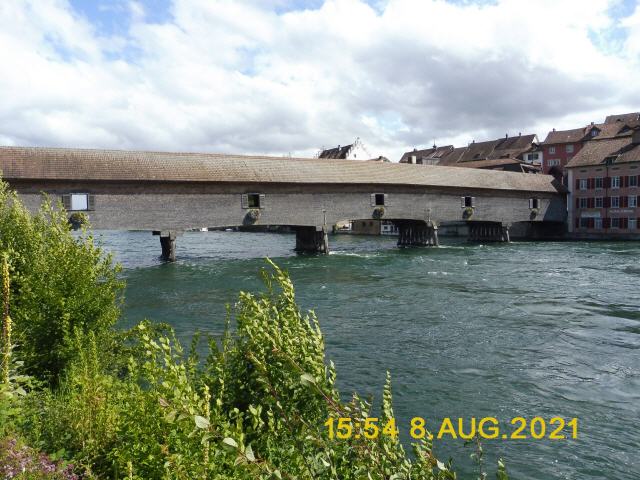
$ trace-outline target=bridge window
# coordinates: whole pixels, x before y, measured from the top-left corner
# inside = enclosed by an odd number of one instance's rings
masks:
[[[538,198],[530,198],[529,201],[529,208],[532,209],[539,209],[540,207],[540,202]]]
[[[84,193],[74,193],[72,194],[62,195],[62,200],[64,208],[68,211],[88,211],[94,209],[94,196]]]
[[[382,193],[374,193],[376,194],[371,194],[371,206],[385,206],[386,202],[386,199],[387,195]]]
[[[242,208],[249,209],[259,209],[264,208],[265,204],[265,195],[256,193],[250,193],[246,194],[243,194],[241,200]]]
[[[461,197],[461,207],[464,208],[471,207],[475,207],[475,197],[467,196],[463,197]]]

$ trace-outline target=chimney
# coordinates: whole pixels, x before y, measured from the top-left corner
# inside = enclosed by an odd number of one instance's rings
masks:
[[[590,124],[591,124],[592,127],[594,124],[593,120]]]
[[[509,133],[505,134],[505,139],[508,138],[508,134]]]
[[[519,138],[521,136],[521,132],[519,132],[518,134]]]
[[[554,132],[556,131],[555,127],[551,130]]]

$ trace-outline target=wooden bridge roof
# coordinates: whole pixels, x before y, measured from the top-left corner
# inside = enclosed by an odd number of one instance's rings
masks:
[[[0,147],[0,170],[5,179],[44,180],[112,181],[274,183],[321,184],[364,184],[451,187],[539,192],[557,192],[559,187],[551,176],[545,175],[483,170],[458,167],[448,167],[342,160],[212,154],[54,148],[30,147]]]

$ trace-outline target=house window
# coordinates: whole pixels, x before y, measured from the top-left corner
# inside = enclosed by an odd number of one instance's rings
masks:
[[[599,131],[596,129],[592,129],[590,132],[591,137],[594,137],[598,135]]]
[[[579,189],[582,190],[587,190],[588,184],[588,180],[586,179],[580,179],[579,184]]]
[[[556,148],[554,147],[549,147],[549,153],[551,154],[555,154],[556,152]]]
[[[570,144],[571,145],[566,145],[566,153],[573,153],[574,151],[574,145]]]
[[[250,193],[246,194],[243,194],[241,198],[242,208],[249,209],[259,209],[264,208],[265,204],[265,195],[256,193]]]
[[[589,226],[589,218],[581,218],[580,221],[580,227],[583,228],[588,228]]]
[[[579,208],[588,208],[588,198],[580,198],[579,201]]]
[[[604,227],[603,226],[602,218],[595,218],[594,221],[594,228],[598,230],[600,230]]]
[[[603,208],[603,197],[595,197],[595,208]]]
[[[560,160],[558,159],[550,159],[547,161],[547,165],[550,167],[553,166],[557,166],[560,164]]]
[[[540,203],[539,199],[537,198],[530,198],[529,201],[529,208],[532,209],[539,209]]]
[[[637,187],[638,183],[638,176],[634,175],[633,176],[629,176],[629,187]]]
[[[628,227],[630,230],[634,230],[637,229],[637,219],[635,218],[629,218],[628,221]]]
[[[611,228],[620,228],[620,218],[612,218],[611,221]]]
[[[628,207],[634,208],[637,207],[637,198],[634,194],[633,196],[628,196]]]
[[[603,177],[596,177],[595,180],[595,187],[598,191],[598,189],[603,189],[604,183],[604,181]]]
[[[616,196],[615,197],[611,197],[611,208],[619,208],[620,204],[620,197]]]
[[[612,178],[612,188],[620,188],[620,176],[615,176],[613,177]]]

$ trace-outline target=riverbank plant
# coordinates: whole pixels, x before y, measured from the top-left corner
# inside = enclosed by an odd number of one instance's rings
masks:
[[[15,347],[24,365],[24,372],[44,381],[55,381],[75,354],[71,339],[74,329],[79,328],[85,332],[92,331],[106,347],[113,339],[113,326],[119,317],[123,283],[118,279],[119,267],[114,267],[110,256],[104,254],[86,229],[79,235],[72,234],[66,212],[46,198],[38,213],[31,214],[8,187],[6,183],[0,182],[0,251],[7,255],[12,278],[11,285],[13,332]]]
[[[314,313],[301,313],[289,275],[270,261],[263,273],[264,293],[240,293],[236,304],[227,311],[227,327],[221,338],[205,338],[205,356],[199,356],[198,339],[186,350],[170,328],[146,321],[123,333],[115,328],[120,284],[117,270],[87,235],[72,236],[64,213],[47,203],[42,212],[32,218],[3,185],[0,200],[0,217],[17,222],[15,226],[0,225],[0,253],[4,259],[3,323],[20,332],[15,348],[11,335],[2,334],[2,352],[8,352],[9,375],[2,375],[3,392],[21,388],[21,395],[5,395],[0,403],[7,413],[1,433],[0,458],[17,458],[25,464],[48,467],[11,478],[68,478],[69,466],[79,478],[130,479],[372,479],[414,479],[419,480],[456,479],[451,462],[437,460],[430,440],[414,444],[412,456],[407,453],[396,435],[329,437],[325,424],[328,418],[346,417],[362,422],[375,411],[371,403],[355,394],[344,398],[336,386],[337,371],[325,358],[324,339]],[[382,425],[394,418],[391,381],[388,375],[377,412]],[[38,377],[29,383],[19,378],[20,367]],[[18,224],[37,237],[35,241],[18,229]],[[15,359],[24,356],[27,360],[22,368]],[[35,261],[41,276],[35,275],[35,268],[27,262]],[[507,478],[501,466],[498,478]],[[65,271],[74,281],[63,279]],[[39,352],[45,345],[53,350]]]

